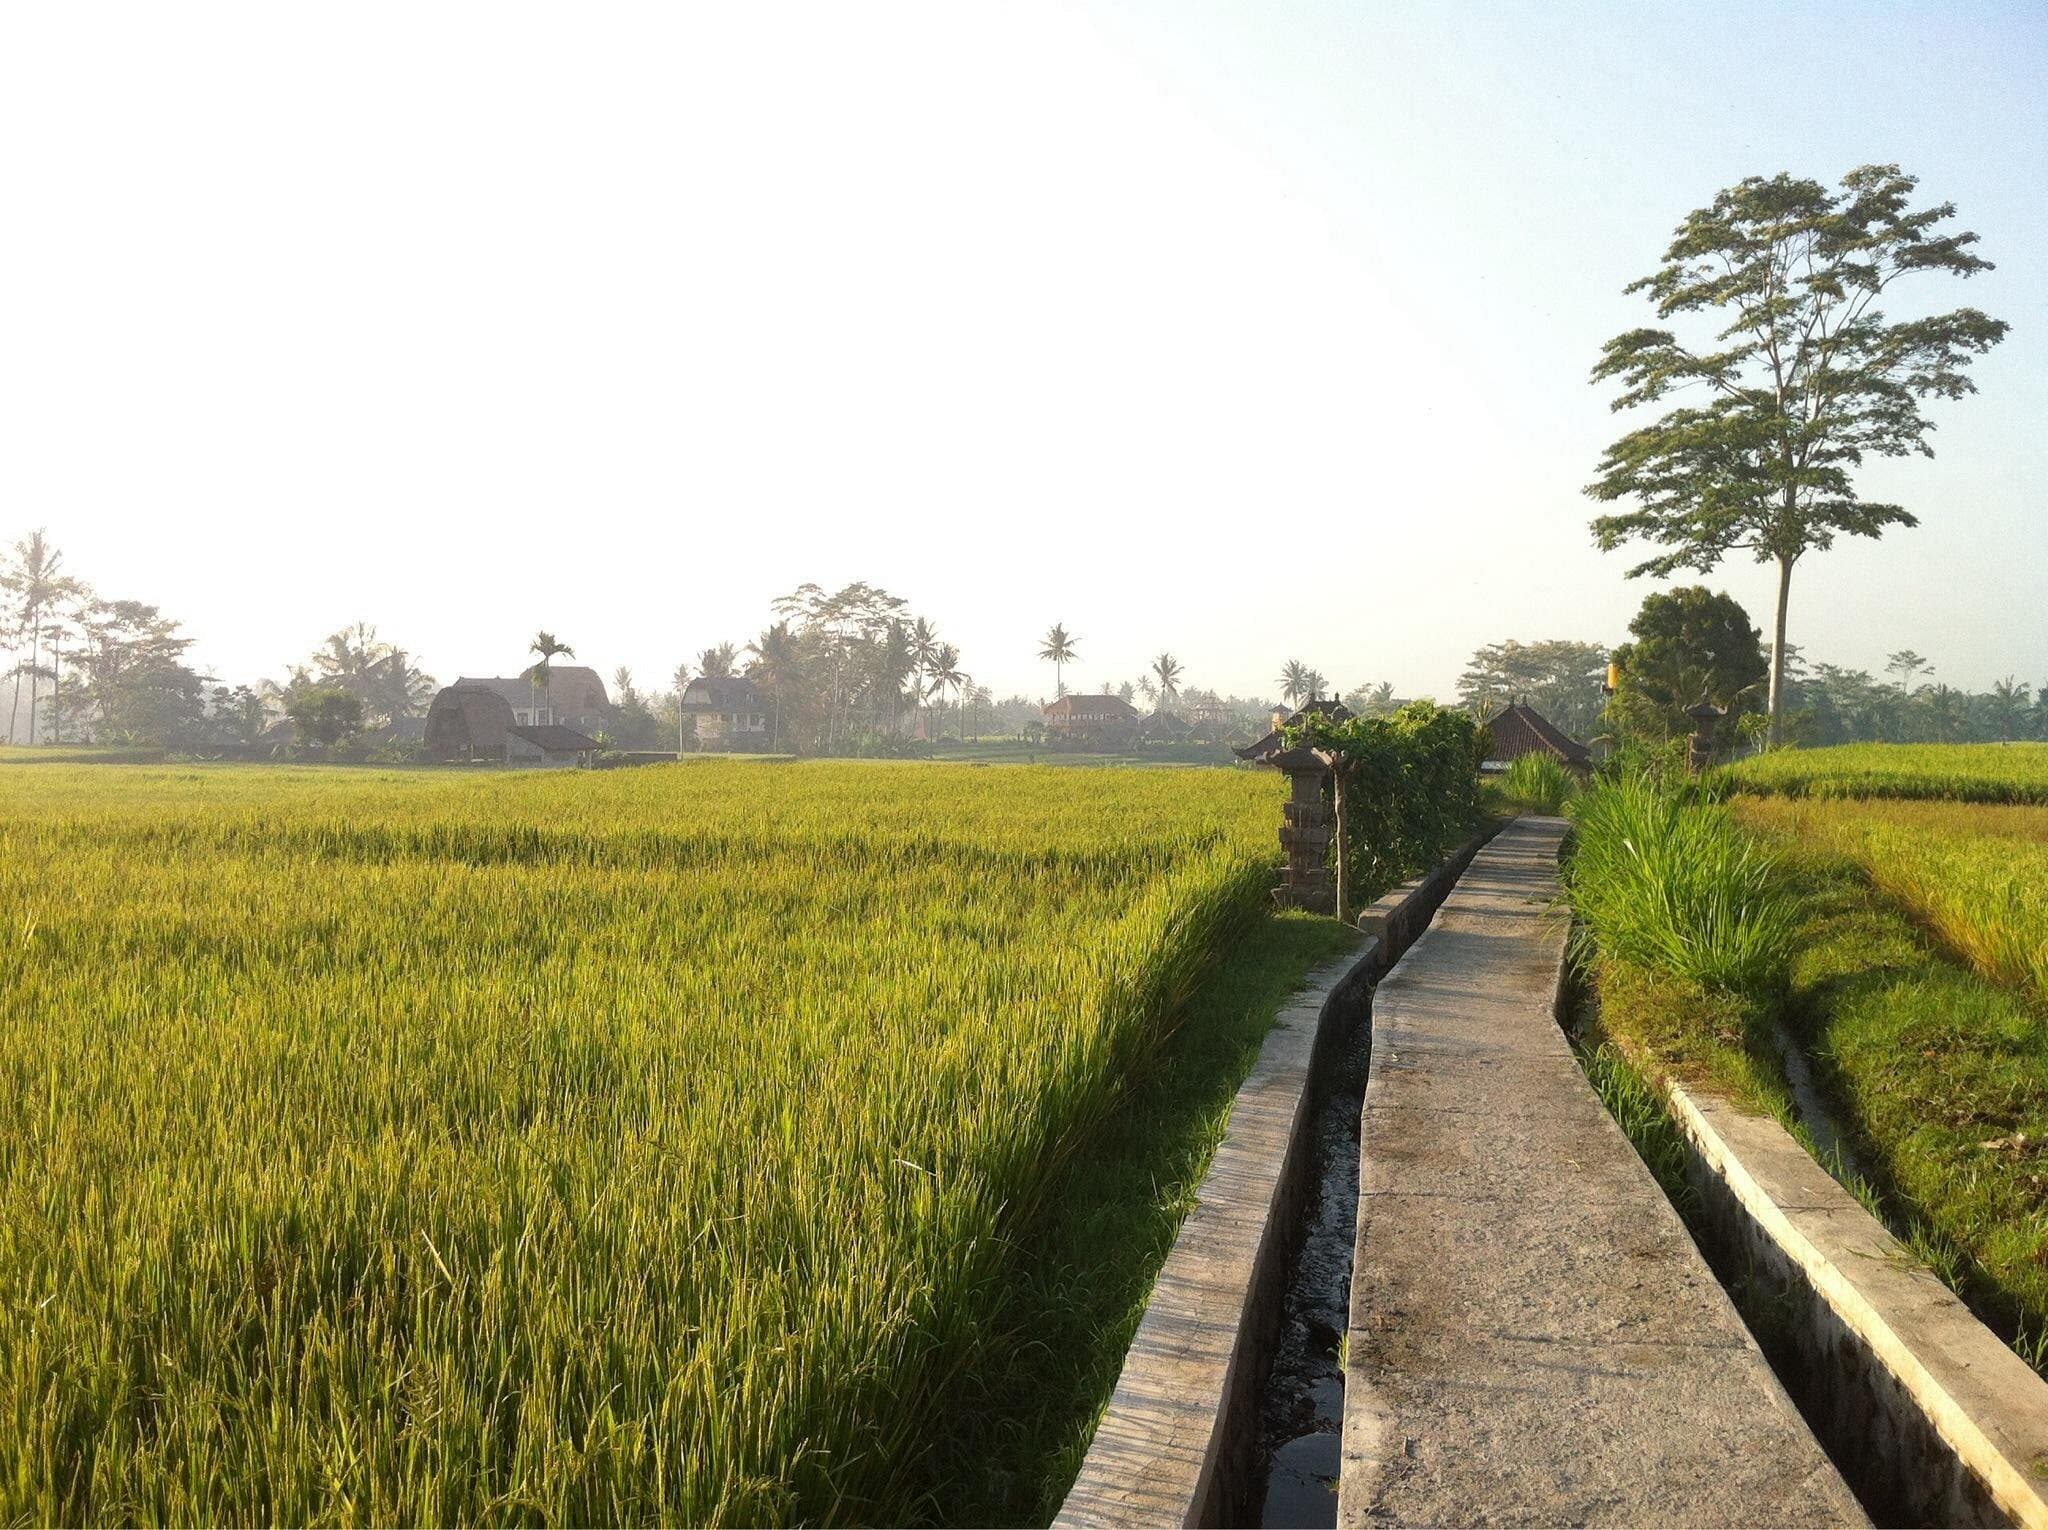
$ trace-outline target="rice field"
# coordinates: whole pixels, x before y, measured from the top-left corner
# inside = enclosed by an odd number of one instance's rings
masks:
[[[2022,990],[2038,1001],[2048,1002],[2048,808],[1999,807],[1925,801],[1745,800],[1738,802],[1738,816],[1748,825],[1782,834],[1812,849],[1844,856],[1855,863],[1877,889],[1906,907],[1960,957],[1995,982]]]
[[[0,1515],[9,1521],[746,1522],[889,1520],[943,1515],[920,1491],[959,1385],[991,1353],[1011,1245],[1208,960],[1259,916],[1271,878],[1279,781],[1252,774],[714,762],[596,775],[51,766],[0,773],[0,1465]]]
[[[1798,797],[1931,799],[1975,803],[2048,804],[2048,743],[2003,744],[1856,744],[1817,749],[1785,749],[1749,758],[1716,773],[1718,779],[1737,792]]]

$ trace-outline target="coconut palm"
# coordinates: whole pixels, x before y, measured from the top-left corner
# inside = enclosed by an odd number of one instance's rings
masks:
[[[943,709],[948,690],[956,692],[971,683],[971,677],[959,668],[959,653],[957,647],[949,643],[938,645],[934,652],[929,671],[930,683]]]
[[[1320,671],[1311,668],[1306,673],[1304,680],[1306,688],[1306,702],[1311,703],[1317,701],[1328,687],[1327,680]]]
[[[1151,661],[1150,672],[1156,678],[1159,692],[1159,703],[1162,709],[1178,699],[1180,678],[1184,672],[1184,666],[1169,652],[1162,652]]]
[[[1291,659],[1284,664],[1278,679],[1283,700],[1290,705],[1297,705],[1310,698],[1308,681],[1312,671],[1301,660]]]
[[[786,620],[776,622],[748,644],[747,651],[751,656],[747,672],[771,699],[771,751],[780,753],[780,728],[785,693],[800,681],[803,665],[801,642]]]
[[[557,657],[575,657],[573,648],[559,641],[552,633],[542,629],[529,644],[529,652],[539,655],[538,660],[525,674],[533,691],[535,721],[539,720],[541,694],[546,691],[550,683],[552,660]]]
[[[1060,624],[1055,623],[1044,636],[1038,656],[1042,661],[1054,662],[1056,669],[1056,699],[1066,694],[1063,678],[1064,663],[1075,661],[1078,657],[1077,639]]]
[[[40,658],[44,618],[57,601],[84,593],[83,584],[60,573],[62,555],[40,528],[14,545],[12,563],[0,572],[0,586],[17,600],[17,643],[23,635],[29,640],[30,655],[26,666],[30,681],[29,743],[36,742],[36,716],[41,669]],[[22,665],[17,661],[13,701],[9,722],[9,743],[14,741],[15,715],[19,708]]]
[[[738,651],[732,643],[726,642],[700,652],[698,659],[698,671],[703,678],[723,678],[731,676]]]

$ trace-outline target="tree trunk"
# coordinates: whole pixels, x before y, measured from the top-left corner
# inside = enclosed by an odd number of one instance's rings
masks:
[[[39,697],[40,622],[38,616],[31,625],[29,738],[28,742],[31,747],[37,743],[36,717]]]
[[[1782,717],[1788,601],[1793,562],[1791,557],[1779,555],[1779,578],[1775,614],[1769,685],[1769,721],[1768,742],[1775,749],[1782,741]]]
[[[1348,923],[1348,883],[1346,827],[1346,795],[1344,773],[1340,763],[1333,763],[1335,835],[1335,888],[1336,916],[1340,923]]]

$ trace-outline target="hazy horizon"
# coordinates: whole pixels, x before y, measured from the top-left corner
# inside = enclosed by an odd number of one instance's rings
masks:
[[[280,676],[330,631],[366,619],[438,678],[516,672],[543,626],[606,676],[623,663],[652,687],[705,646],[753,637],[786,590],[865,578],[911,600],[996,694],[1052,694],[1037,636],[1057,620],[1081,637],[1070,689],[1135,678],[1162,647],[1183,660],[1188,685],[1266,697],[1282,661],[1447,698],[1473,649],[1506,638],[1617,642],[1651,583],[1622,578],[1636,557],[1594,551],[1583,487],[1621,423],[1586,377],[1602,340],[1652,317],[1622,286],[1653,268],[1676,221],[1737,178],[1786,170],[1831,182],[1857,163],[1897,162],[1980,236],[1991,274],[1926,286],[1926,302],[1982,307],[2014,328],[1974,370],[1979,396],[1933,407],[1938,457],[1868,467],[1863,492],[1903,502],[1924,524],[1803,561],[1792,592],[1791,638],[1809,658],[1878,670],[1888,649],[1916,647],[1951,685],[2048,684],[2047,531],[2035,486],[2048,477],[2048,210],[2041,205],[2048,19],[2031,7],[1727,6],[1711,18],[1627,6],[1129,4],[277,10],[253,6],[0,10],[0,193],[21,232],[0,246],[1,537],[47,526],[73,574],[184,621],[198,662],[230,683]],[[1770,578],[1747,562],[1679,580],[1731,591],[1768,627]]]

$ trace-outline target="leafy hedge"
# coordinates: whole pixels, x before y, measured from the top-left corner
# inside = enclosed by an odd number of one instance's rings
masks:
[[[1306,746],[1337,755],[1345,782],[1347,876],[1353,901],[1361,904],[1405,879],[1435,866],[1469,834],[1481,813],[1478,771],[1484,755],[1484,731],[1468,714],[1416,700],[1385,716],[1357,716],[1335,723],[1323,714],[1310,713],[1289,728],[1284,741],[1291,747]]]

